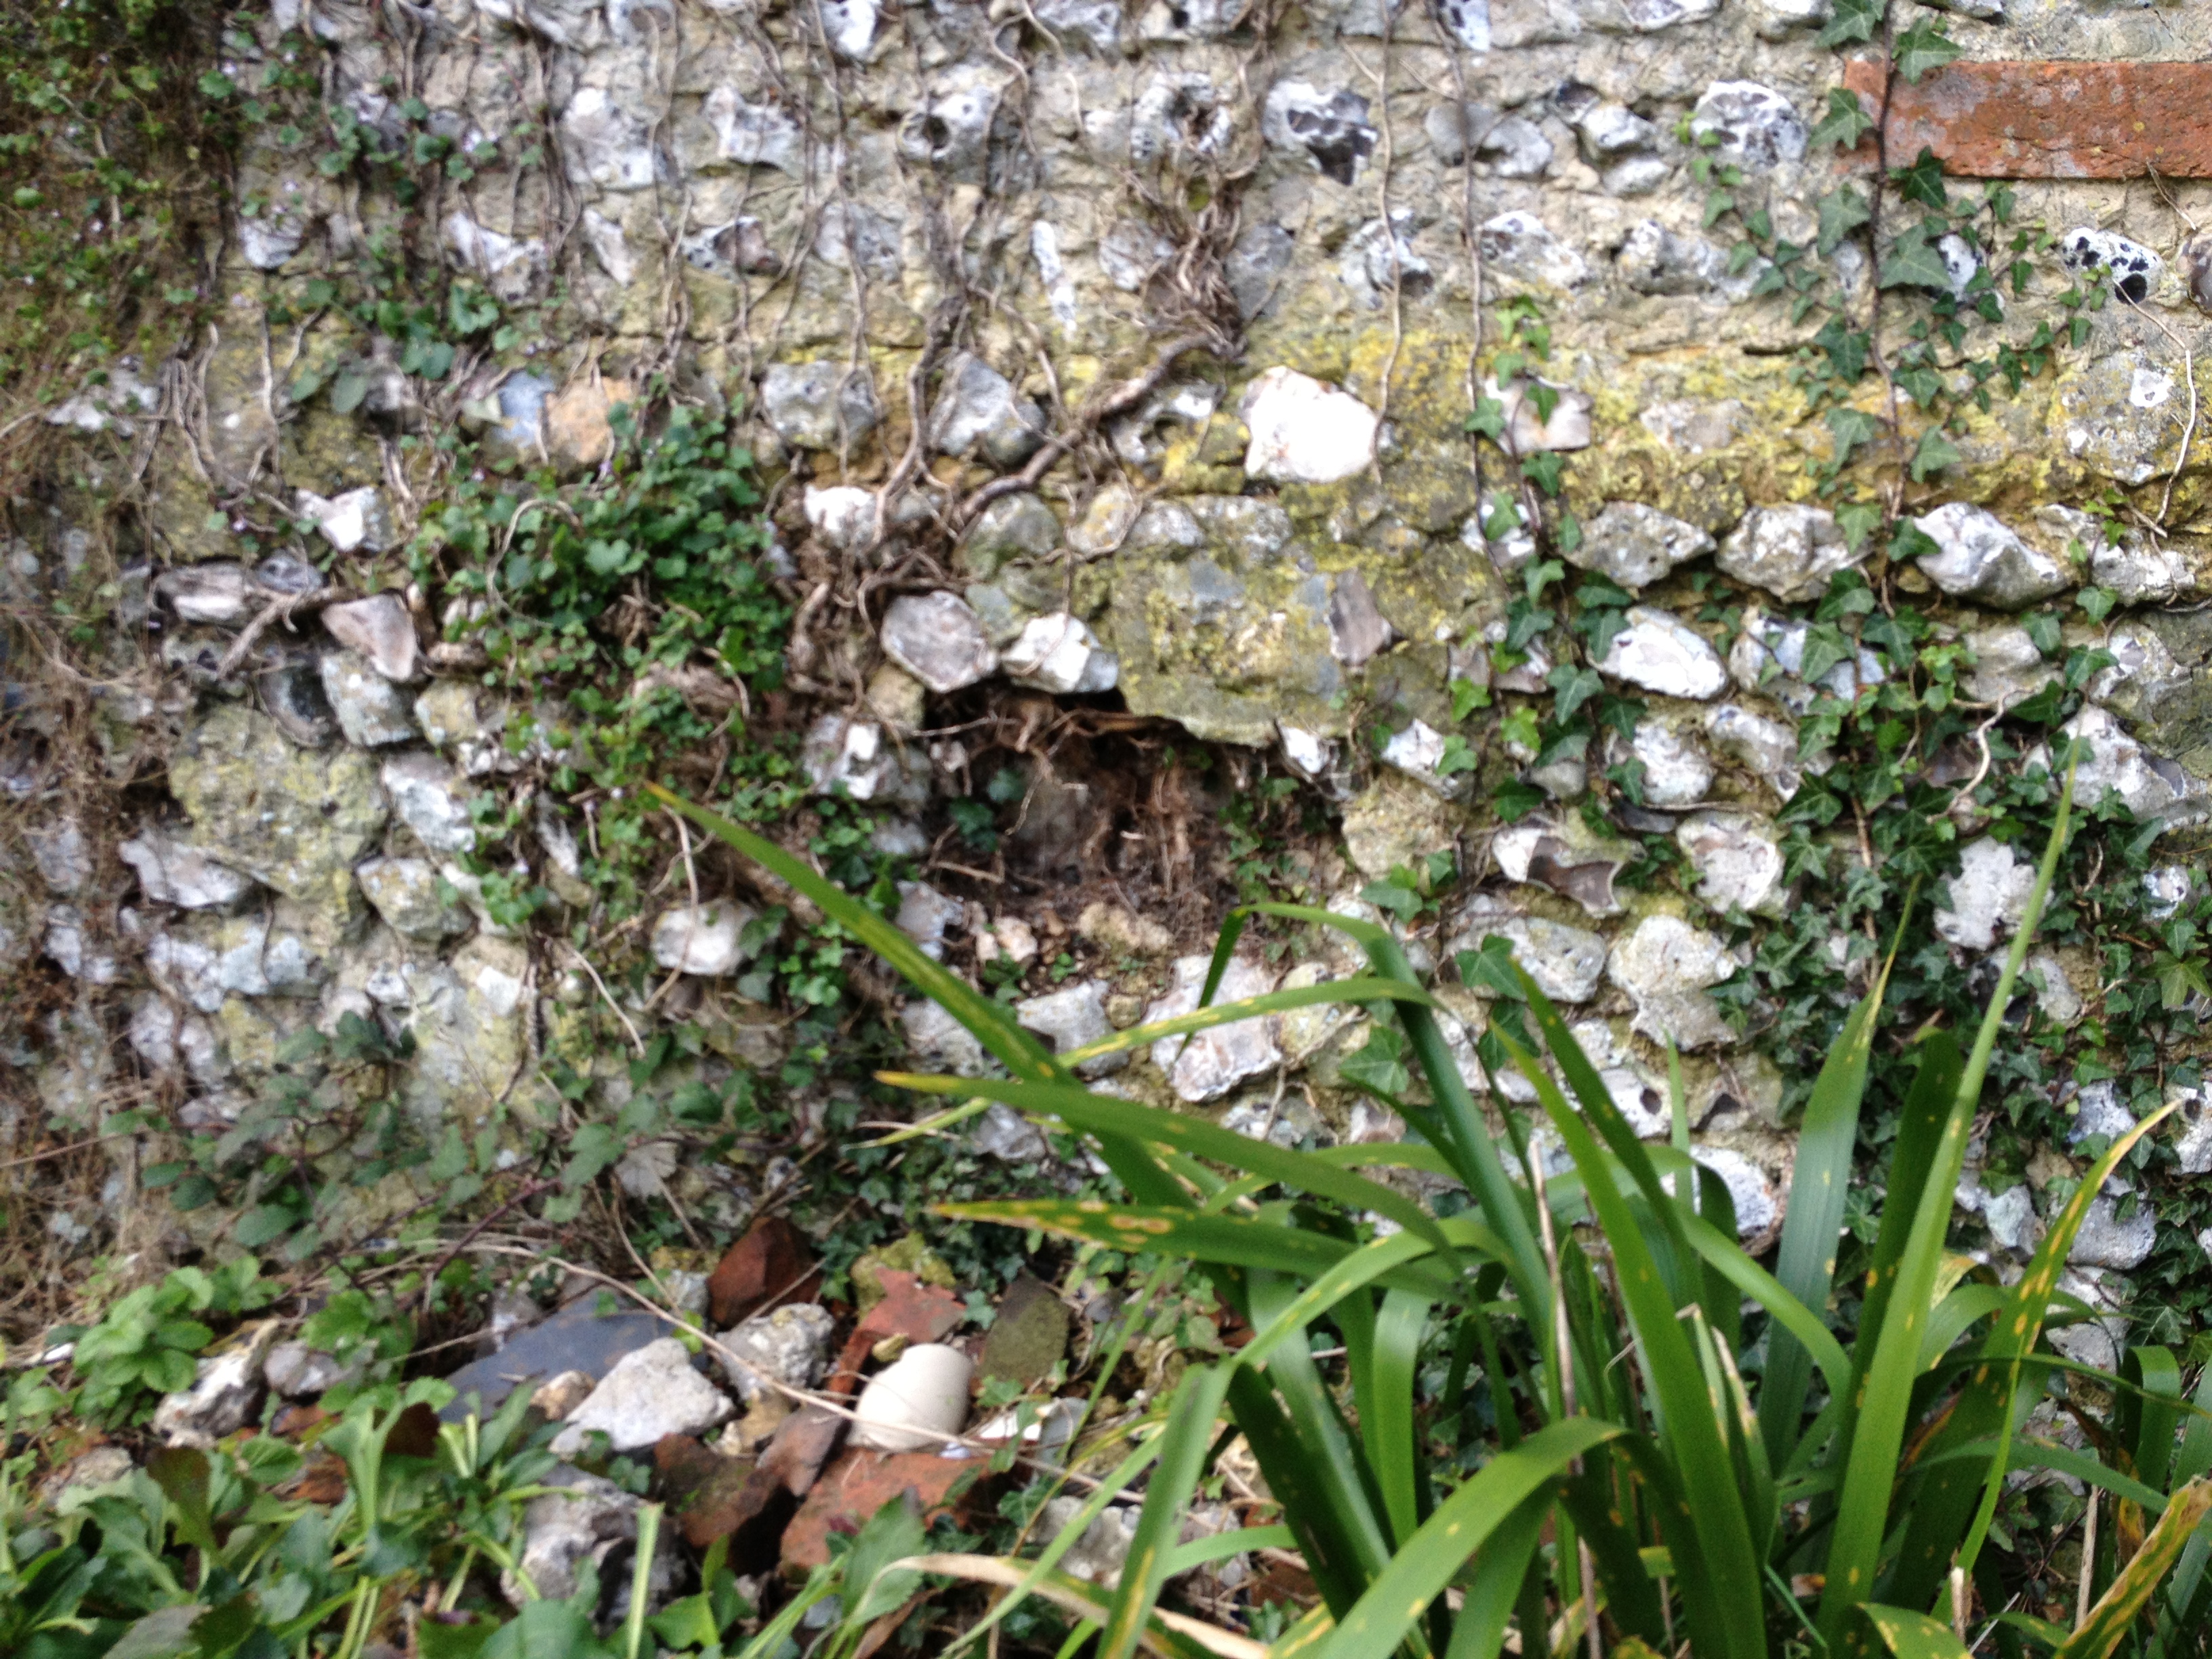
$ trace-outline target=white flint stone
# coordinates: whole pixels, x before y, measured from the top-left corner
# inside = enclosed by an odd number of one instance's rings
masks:
[[[750,1404],[776,1393],[769,1379],[796,1389],[811,1389],[823,1377],[836,1325],[834,1317],[818,1304],[788,1304],[748,1319],[722,1336],[722,1343],[750,1366],[722,1358],[721,1366],[743,1401]]]
[[[2068,1133],[2069,1146],[2078,1146],[2091,1136],[2104,1137],[2107,1141],[2124,1135],[2135,1127],[2137,1119],[2120,1100],[2117,1084],[2108,1079],[2094,1082],[2083,1087],[2074,1103],[2074,1117]]]
[[[1330,483],[1354,476],[1369,465],[1377,435],[1377,416],[1367,405],[1351,395],[1284,366],[1268,368],[1246,391],[1239,410],[1250,435],[1244,468],[1251,477],[1281,483]]]
[[[1723,544],[1715,562],[1722,571],[1792,604],[1808,603],[1826,595],[1832,575],[1861,562],[1870,550],[1870,541],[1855,550],[1850,547],[1832,514],[1802,503],[1752,508]]]
[[[678,907],[664,912],[654,924],[651,946],[656,963],[664,969],[697,976],[721,976],[732,972],[743,958],[742,933],[757,918],[757,913],[746,906],[720,899],[696,906]]]
[[[1742,1239],[1758,1237],[1778,1226],[1784,1214],[1781,1197],[1765,1172],[1742,1153],[1726,1147],[1698,1146],[1692,1153],[1697,1162],[1718,1176],[1729,1192],[1735,1210],[1738,1234]]]
[[[1602,981],[1607,952],[1607,940],[1595,933],[1540,918],[1514,914],[1491,902],[1477,901],[1461,913],[1456,933],[1445,947],[1447,956],[1480,949],[1485,938],[1494,935],[1510,941],[1514,959],[1547,995],[1555,1002],[1583,1003],[1595,996]],[[1487,988],[1478,988],[1478,994],[1491,994]]]
[[[1705,731],[1718,749],[1746,767],[1754,776],[1771,785],[1784,801],[1792,798],[1802,783],[1802,775],[1798,762],[1798,737],[1794,728],[1733,703],[1723,703],[1710,710],[1705,717]]]
[[[1565,556],[1574,565],[1600,573],[1632,590],[1663,579],[1677,567],[1715,550],[1714,538],[1703,529],[1640,502],[1608,501],[1596,516],[1584,524],[1583,543]]]
[[[1982,1207],[1982,1216],[1997,1247],[2020,1255],[2030,1255],[2039,1240],[2043,1231],[2033,1206],[2032,1192],[2024,1183],[1988,1199]]]
[[[1471,787],[1472,772],[1460,772],[1446,775],[1437,769],[1447,756],[1446,737],[1417,719],[1385,742],[1380,756],[1384,763],[1413,779],[1449,799],[1462,798]]]
[[[322,687],[343,734],[349,742],[362,747],[380,747],[412,739],[416,734],[410,699],[399,687],[377,672],[365,658],[348,649],[325,653],[319,665]]]
[[[1325,777],[1334,759],[1334,746],[1326,736],[1297,727],[1279,724],[1279,732],[1285,760],[1292,770],[1311,781]]]
[[[1700,700],[1715,697],[1728,685],[1728,672],[1717,653],[1702,636],[1670,612],[1648,606],[1635,606],[1625,612],[1627,626],[1616,635],[1597,665],[1601,672],[1662,695]]]
[[[1105,1012],[1105,1000],[1109,987],[1104,980],[1092,979],[1016,1003],[1016,1018],[1024,1028],[1046,1037],[1056,1054],[1063,1054],[1109,1037],[1113,1029]],[[1078,1074],[1094,1079],[1118,1071],[1129,1063],[1127,1052],[1103,1054],[1078,1064]]]
[[[804,171],[805,135],[799,123],[785,109],[775,105],[755,105],[745,100],[735,87],[726,84],[714,88],[706,97],[701,112],[715,133],[719,158],[744,166],[767,166],[797,178]]]
[[[1656,914],[1645,916],[1632,932],[1614,941],[1607,963],[1607,976],[1637,1006],[1632,1028],[1657,1042],[1672,1042],[1686,1052],[1734,1043],[1737,1037],[1707,992],[1734,975],[1739,964],[1719,939],[1671,915]]]
[[[246,1425],[264,1394],[263,1363],[276,1331],[273,1322],[264,1322],[220,1352],[198,1360],[194,1382],[189,1389],[165,1395],[155,1411],[150,1431],[167,1446],[210,1449],[217,1441]]]
[[[1086,624],[1068,612],[1058,612],[1032,619],[1001,659],[1006,673],[1060,695],[1092,694],[1113,690],[1119,681],[1119,662],[1115,653],[1106,651]]]
[[[1153,1044],[1151,1057],[1181,1099],[1193,1103],[1216,1099],[1245,1079],[1269,1070],[1283,1058],[1276,1040],[1276,1020],[1262,1016],[1214,1027],[1189,1036],[1163,1038]],[[1148,1024],[1195,1012],[1211,964],[1210,956],[1188,956],[1174,961],[1171,989],[1147,1007],[1143,1019]],[[1237,955],[1230,960],[1212,1001],[1217,1006],[1261,995],[1275,988],[1276,974],[1255,958]]]
[[[614,1553],[636,1539],[638,1514],[643,1501],[605,1479],[562,1464],[548,1472],[535,1484],[555,1488],[532,1499],[523,1511],[521,1547],[515,1571],[501,1573],[501,1594],[516,1607],[539,1598],[561,1601],[574,1595],[585,1566],[615,1569],[627,1583],[631,1556]],[[676,1528],[663,1527],[649,1578],[649,1601],[672,1587],[677,1566]]]
[[[385,550],[392,537],[381,489],[367,485],[326,498],[304,489],[297,491],[297,506],[302,515],[313,521],[325,539],[339,553]]]
[[[35,866],[46,886],[57,896],[68,896],[80,893],[91,879],[94,871],[91,851],[79,821],[73,816],[66,816],[26,831]]]
[[[1522,280],[1560,289],[1572,289],[1588,281],[1590,274],[1588,262],[1580,252],[1565,244],[1536,214],[1517,210],[1497,216],[1485,222],[1477,231],[1478,249],[1486,266]]]
[[[243,566],[226,561],[173,568],[155,579],[155,590],[181,621],[208,626],[230,626],[244,623],[258,600],[252,577]]]
[[[1641,787],[1644,805],[1669,810],[1692,805],[1705,799],[1714,781],[1714,769],[1706,752],[1683,722],[1666,718],[1649,717],[1638,721],[1626,746],[1627,756],[1643,766]],[[1610,735],[1613,745],[1619,747],[1618,733]]]
[[[1692,137],[1702,144],[1713,138],[1706,151],[1719,163],[1735,164],[1748,172],[1768,170],[1784,163],[1803,160],[1810,132],[1790,100],[1774,89],[1748,80],[1713,82],[1691,112],[1690,129]]]
[[[2053,1024],[2063,1027],[2073,1024],[2084,1012],[2083,1000],[2059,959],[2048,951],[2031,954],[2024,967],[2024,979],[2037,992],[2039,1008],[2044,1018]]]
[[[911,1001],[902,1008],[899,1017],[910,1053],[923,1069],[963,1077],[981,1077],[993,1065],[978,1039],[939,1005],[926,999]]]
[[[1937,553],[1921,556],[1917,568],[1948,596],[1977,599],[2004,609],[2019,610],[2061,592],[2071,585],[2072,577],[2048,556],[2031,547],[1992,514],[1966,502],[1952,502],[1911,521],[1937,544]]]
[[[1754,814],[1709,810],[1693,814],[1677,825],[1676,841],[1689,865],[1701,880],[1697,896],[1707,906],[1723,914],[1737,909],[1757,915],[1775,915],[1780,913],[1784,862],[1772,823]]]
[[[945,1437],[957,1434],[967,1420],[972,1363],[960,1350],[945,1344],[927,1343],[908,1347],[897,1359],[868,1382],[857,1402],[851,1438],[855,1445],[892,1453],[939,1449]]]
[[[1095,1518],[1060,1559],[1060,1568],[1072,1577],[1106,1589],[1116,1589],[1134,1539],[1139,1511],[1134,1504],[1110,1504]],[[1079,1497],[1054,1498],[1046,1507],[1042,1524],[1056,1534],[1073,1523],[1085,1501]]]
[[[810,527],[824,541],[841,550],[855,551],[865,546],[875,536],[876,505],[874,492],[856,486],[841,485],[822,488],[809,484],[802,498],[803,513]]]
[[[2182,803],[2202,799],[2206,787],[2172,760],[2152,754],[2133,738],[2107,709],[2092,704],[2082,708],[2060,729],[2085,747],[2075,770],[2075,800],[2086,805],[2099,801],[2107,788],[2116,791],[2136,817],[2148,820],[2160,817]],[[2039,748],[2028,758],[2049,763],[2050,756]]]
[[[1546,381],[1542,384],[1557,398],[1547,419],[1542,415],[1532,381],[1518,378],[1503,386],[1492,377],[1481,382],[1482,395],[1498,400],[1507,425],[1507,440],[1514,453],[1525,455],[1542,452],[1571,452],[1587,448],[1591,442],[1594,401],[1588,392]]]
[[[2030,697],[2058,675],[2057,668],[2045,661],[2041,652],[2026,629],[2014,624],[2002,624],[1966,634],[1964,642],[1973,654],[1974,665],[1966,681],[1966,695],[1974,701],[2007,710]]]
[[[901,902],[895,917],[896,925],[921,947],[932,960],[943,960],[948,934],[965,926],[967,906],[963,901],[949,896],[925,882],[900,882]]]
[[[927,416],[927,434],[932,448],[943,454],[971,455],[1000,467],[1019,466],[1040,448],[1045,435],[1044,414],[1034,400],[1021,396],[1011,383],[980,357],[966,352],[957,354],[947,364],[940,392]]]
[[[1948,902],[1937,908],[1933,922],[1939,937],[1966,949],[1985,952],[2021,920],[2034,878],[2033,865],[2019,858],[2009,845],[1984,836],[1961,848],[1960,873],[1946,884]]]
[[[817,793],[843,793],[851,799],[919,809],[928,800],[929,781],[926,764],[917,757],[909,757],[879,724],[851,720],[842,715],[824,714],[810,728],[799,757],[802,768]]]
[[[981,617],[958,596],[941,589],[928,593],[901,595],[887,608],[879,640],[885,654],[933,692],[943,695],[981,681],[996,672],[1000,663]]]
[[[396,683],[408,683],[416,678],[419,664],[418,644],[411,616],[404,600],[397,593],[383,592],[365,599],[329,606],[320,613],[325,629],[343,646],[367,659],[377,673]]]
[[[2136,1200],[2134,1213],[2123,1220],[2118,1207],[2124,1200],[2102,1193],[2092,1200],[2067,1260],[2071,1267],[2130,1271],[2143,1264],[2155,1246],[2158,1230],[2156,1214],[2147,1203]]]
[[[379,775],[395,811],[428,849],[441,854],[457,854],[473,848],[477,836],[469,803],[474,792],[454,768],[434,755],[411,751],[386,761]]]
[[[735,1415],[733,1403],[693,1366],[690,1354],[677,1339],[659,1339],[623,1356],[566,1420],[550,1448],[557,1456],[572,1457],[586,1447],[586,1435],[603,1432],[616,1452],[649,1448],[667,1434],[699,1436]]]

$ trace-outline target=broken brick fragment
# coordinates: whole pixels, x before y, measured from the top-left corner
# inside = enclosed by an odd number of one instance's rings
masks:
[[[726,1329],[757,1314],[788,1303],[811,1301],[819,1292],[823,1277],[808,1240],[793,1224],[781,1216],[769,1216],[757,1220],[724,1256],[709,1278],[708,1290],[710,1318],[717,1328]]]

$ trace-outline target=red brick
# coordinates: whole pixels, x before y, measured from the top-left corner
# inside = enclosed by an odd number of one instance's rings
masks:
[[[946,1508],[953,1486],[964,1477],[979,1474],[988,1468],[982,1461],[947,1459],[928,1451],[890,1455],[857,1448],[848,1451],[823,1473],[783,1534],[781,1556],[786,1571],[800,1576],[829,1560],[828,1540],[832,1531],[856,1531],[885,1504],[911,1490],[927,1516]]]
[[[2002,62],[1951,64],[1914,84],[1895,79],[1883,138],[1891,166],[1906,166],[1928,147],[1955,176],[2002,179],[2122,179],[2146,177],[2151,169],[2171,178],[2212,178],[2212,64],[2190,63]],[[1844,85],[1859,94],[1869,114],[1879,114],[1883,71],[1879,63],[1862,59],[1845,65]],[[1874,148],[1870,136],[1860,154],[1870,159]]]
[[[708,1288],[711,1318],[718,1328],[727,1328],[754,1315],[788,1303],[811,1301],[817,1294],[823,1279],[806,1238],[792,1223],[780,1216],[759,1218],[729,1250],[709,1278]]]

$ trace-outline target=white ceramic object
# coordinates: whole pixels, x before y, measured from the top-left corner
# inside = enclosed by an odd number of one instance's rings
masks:
[[[854,1444],[892,1453],[939,1449],[942,1437],[958,1433],[967,1419],[972,1362],[960,1350],[940,1343],[910,1346],[898,1359],[869,1381],[859,1400],[852,1437]]]

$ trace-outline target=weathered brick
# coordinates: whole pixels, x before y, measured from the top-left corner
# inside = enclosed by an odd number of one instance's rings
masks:
[[[1929,148],[1954,175],[2000,179],[2118,179],[2145,177],[2150,170],[2174,178],[2212,177],[2212,126],[2203,118],[2212,103],[2212,63],[1997,62],[1952,64],[1913,84],[1899,78],[1893,85],[1884,137],[1891,165],[1905,165]],[[1884,70],[1877,61],[1847,64],[1844,81],[1872,114],[1879,112]],[[1862,152],[1872,156],[1871,137]]]

